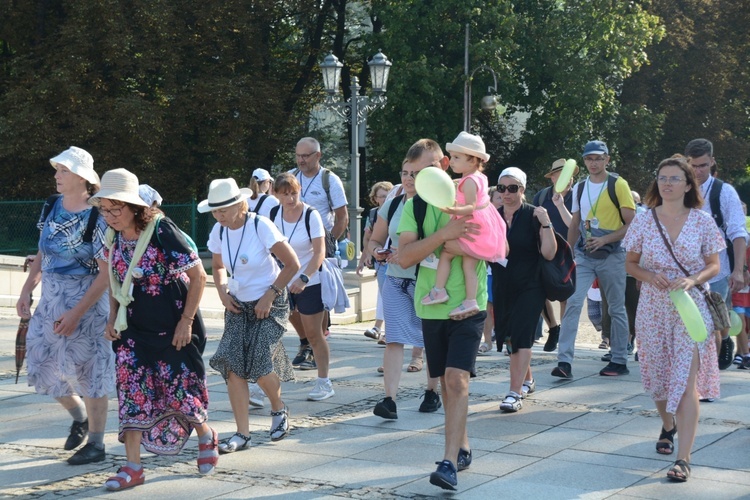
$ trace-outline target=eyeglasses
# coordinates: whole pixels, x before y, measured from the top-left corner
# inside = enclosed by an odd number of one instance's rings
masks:
[[[687,180],[678,176],[658,176],[656,181],[660,184],[668,184],[672,185]]]
[[[601,163],[606,161],[608,157],[595,157],[597,158],[591,157],[584,157],[584,161],[590,163]]]
[[[509,185],[507,186],[500,184],[497,187],[498,192],[503,193],[508,192],[512,194],[514,194],[518,192],[521,186],[519,185]]]
[[[311,152],[313,153],[303,154],[295,154],[295,157],[299,159],[307,160],[310,157],[316,154],[318,152]]]
[[[406,171],[405,170],[400,172],[401,177],[410,177],[413,179],[418,175],[420,171],[410,171],[412,172]]]
[[[111,216],[118,217],[122,214],[122,208],[118,208],[108,209],[99,208],[99,213],[103,215],[105,217]]]

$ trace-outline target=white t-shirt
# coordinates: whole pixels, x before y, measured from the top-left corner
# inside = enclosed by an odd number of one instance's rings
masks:
[[[279,201],[276,197],[272,195],[268,195],[263,203],[259,212],[256,212],[263,216],[268,218],[270,215],[270,210],[274,207],[279,205]],[[254,200],[249,198],[247,199],[249,210],[255,212],[255,209],[260,199],[265,195],[261,194]]]
[[[301,188],[301,200],[314,208],[319,212],[325,227],[328,231],[332,230],[335,220],[335,215],[332,210],[348,205],[342,181],[336,174],[331,171],[329,179],[329,187],[330,195],[333,206],[329,206],[328,197],[322,185],[322,167],[314,176],[310,177],[305,176],[301,171],[296,171],[296,176]],[[294,170],[289,173],[295,173]]]
[[[609,196],[605,193],[607,186],[607,179],[600,183],[593,183],[588,178],[583,181],[584,186],[580,200],[580,205],[579,207],[577,194],[578,192],[578,183],[573,187],[573,194],[574,192],[571,214],[580,211],[581,216],[581,220],[586,220],[587,216],[590,214],[593,219],[594,215],[592,209],[592,204],[598,208],[597,201],[600,196]]]
[[[297,256],[301,266],[299,270],[290,281],[290,283],[294,282],[306,269],[313,257],[313,247],[311,239],[322,238],[326,235],[320,215],[315,209],[311,210],[310,219],[310,235],[308,236],[307,229],[305,223],[305,213],[310,205],[304,204],[304,208],[299,220],[294,222],[288,222],[283,220],[283,206],[279,209],[274,222],[276,226],[288,242]],[[308,285],[315,285],[320,283],[320,276],[317,270],[308,276],[309,280]],[[325,244],[323,244],[323,252],[325,252]]]
[[[238,284],[238,290],[234,297],[243,302],[247,302],[260,299],[277,278],[280,269],[275,260],[271,255],[270,250],[276,243],[287,240],[269,219],[250,213],[243,230],[243,227],[236,229],[224,228],[223,235],[220,240],[220,224],[216,223],[210,233],[207,247],[212,253],[221,255],[222,261],[228,272]],[[256,216],[258,220],[256,233],[255,220]]]

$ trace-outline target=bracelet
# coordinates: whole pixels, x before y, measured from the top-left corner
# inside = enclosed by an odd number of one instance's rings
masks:
[[[554,227],[550,224],[551,225],[543,225],[540,227],[547,229],[545,228],[550,228]]]
[[[194,321],[194,317],[187,316],[187,315],[183,313],[182,315],[181,313],[181,317],[188,320],[192,322]]]
[[[271,290],[275,293],[277,297],[281,296],[283,292],[282,289],[281,289],[273,284],[272,283],[269,287],[270,291]]]

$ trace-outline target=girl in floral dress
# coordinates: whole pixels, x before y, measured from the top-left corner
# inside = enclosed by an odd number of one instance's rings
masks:
[[[677,460],[667,475],[674,481],[686,481],[690,474],[690,455],[697,429],[699,414],[699,396],[716,399],[719,395],[719,377],[716,345],[711,335],[702,342],[696,342],[689,335],[669,296],[671,290],[683,289],[690,295],[700,311],[709,332],[713,331],[713,323],[704,297],[696,287],[702,286],[719,272],[719,253],[725,245],[716,225],[708,214],[700,210],[703,200],[692,170],[683,157],[674,157],[660,162],[656,177],[646,197],[646,203],[654,211],[677,259],[692,275],[684,276],[661,236],[652,212],[636,214],[623,241],[627,249],[626,272],[643,283],[635,323],[642,381],[645,389],[653,399],[662,421],[662,430],[655,449],[662,454],[672,454],[674,434],[679,430]]]
[[[178,228],[157,209],[148,206],[139,196],[137,177],[123,168],[107,172],[102,179],[102,188],[90,203],[98,205],[112,231],[107,232],[103,257],[109,264],[111,295],[111,310],[104,337],[112,342],[116,357],[116,373],[120,423],[119,440],[125,443],[127,462],[105,485],[109,490],[119,490],[142,484],[145,479],[140,457],[140,445],[152,453],[168,455],[177,454],[185,445],[194,428],[199,436],[198,470],[202,474],[212,473],[218,461],[218,434],[207,425],[208,396],[202,356],[206,340],[205,330],[198,308],[206,277],[200,260]]]

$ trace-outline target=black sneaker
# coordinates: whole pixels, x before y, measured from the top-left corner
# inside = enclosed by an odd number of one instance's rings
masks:
[[[88,434],[88,420],[84,420],[86,421],[80,422],[74,421],[71,426],[69,435],[64,445],[64,450],[72,450],[76,448],[81,444]]]
[[[301,344],[298,351],[297,355],[293,358],[292,362],[292,366],[295,368],[299,367],[300,363],[302,363],[305,359],[308,351],[312,350],[309,344]]]
[[[559,342],[560,325],[555,326],[549,329],[548,334],[547,340],[543,348],[543,352],[553,352],[557,348],[558,340]]]
[[[568,379],[572,379],[572,368],[570,363],[564,362],[559,362],[557,367],[555,367],[551,373],[552,376]]]
[[[419,412],[427,413],[436,412],[442,405],[439,395],[433,390],[427,389],[423,395],[424,399],[419,408]]]
[[[626,375],[630,373],[626,365],[610,362],[606,367],[598,373],[602,376],[615,376]]]
[[[634,351],[634,343],[628,343],[627,348],[628,355],[632,355]]]
[[[437,470],[430,475],[430,483],[447,490],[455,490],[457,485],[457,471],[453,463],[448,460],[444,460],[441,462],[437,462],[438,465]]]
[[[467,451],[461,448],[460,448],[458,453],[457,462],[457,471],[461,471],[467,469],[471,465],[472,461],[472,454],[471,450]]]
[[[611,362],[612,356],[612,355],[611,351],[601,357],[601,361],[604,362]]]
[[[375,415],[385,419],[398,419],[396,403],[393,401],[391,397],[386,397],[375,405],[373,412]]]
[[[301,362],[299,364],[297,368],[301,370],[316,370],[317,368],[313,352],[311,347],[306,352],[305,359]]]
[[[104,448],[100,449],[93,443],[89,442],[67,460],[68,464],[73,465],[81,465],[91,463],[104,461],[106,457]]]
[[[724,370],[732,365],[734,350],[734,343],[730,336],[726,338],[722,339],[721,346],[718,358],[719,369]]]
[[[750,369],[750,355],[746,355],[748,356],[744,356],[743,359],[742,363],[737,367],[740,369]]]
[[[637,363],[639,360],[639,353],[636,351],[634,354],[634,359]]]

